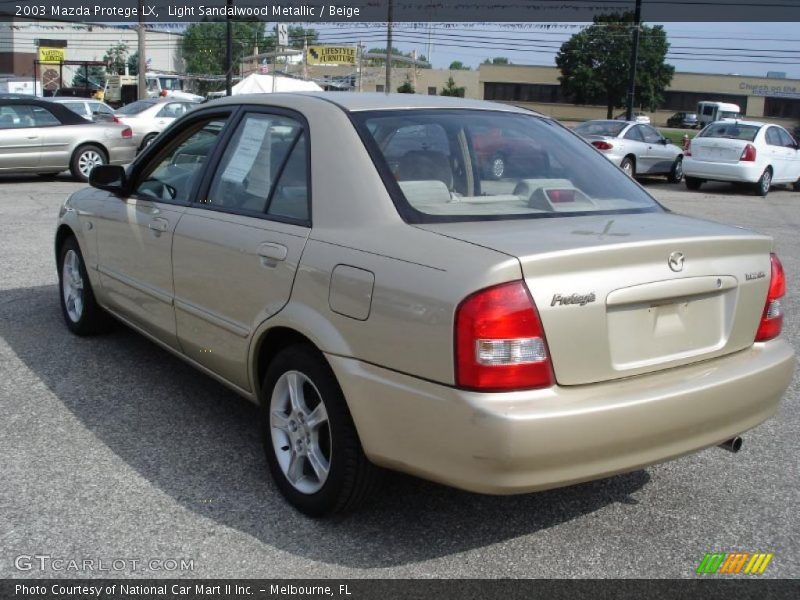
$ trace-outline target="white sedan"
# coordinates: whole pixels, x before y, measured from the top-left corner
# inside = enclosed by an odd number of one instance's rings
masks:
[[[687,189],[698,190],[704,181],[716,181],[739,182],[754,184],[754,190],[758,195],[766,196],[773,184],[792,184],[795,191],[800,191],[800,152],[798,144],[786,130],[779,126],[755,121],[727,121],[712,122],[693,139],[683,161],[683,168]]]
[[[161,132],[177,118],[181,116],[198,104],[196,103],[166,99],[153,99],[140,100],[127,105],[117,110],[115,114],[119,121],[132,128],[134,141],[140,151],[150,144],[157,136]]]

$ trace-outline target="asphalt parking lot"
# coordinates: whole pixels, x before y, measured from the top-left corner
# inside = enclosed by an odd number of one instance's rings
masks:
[[[359,513],[327,521],[309,520],[288,507],[269,479],[259,440],[256,408],[123,326],[102,337],[83,340],[67,333],[58,306],[52,238],[59,203],[80,185],[63,178],[0,178],[0,437],[0,576],[288,577],[692,577],[705,552],[742,550],[775,553],[764,577],[800,577],[800,467],[800,379],[796,375],[778,416],[748,434],[738,455],[715,449],[621,476],[559,490],[514,497],[472,495],[400,475],[390,475],[377,500]],[[788,277],[784,336],[800,349],[800,193],[774,189],[765,200],[724,184],[708,184],[698,193],[653,179],[645,184],[671,210],[755,229],[773,236]],[[15,557],[36,554],[67,559],[193,560],[193,570],[131,570],[96,572],[18,570]]]

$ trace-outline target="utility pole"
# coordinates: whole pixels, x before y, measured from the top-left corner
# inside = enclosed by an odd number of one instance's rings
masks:
[[[636,88],[636,77],[641,21],[641,8],[642,0],[636,0],[635,11],[635,22],[632,43],[629,80],[629,86],[627,98],[626,113],[626,120],[633,120],[633,112],[635,100]]]
[[[417,52],[415,48],[412,52],[412,87],[414,88],[414,92],[416,93],[417,83]]]
[[[226,0],[226,4],[228,8],[228,13],[226,16],[226,43],[225,66],[226,96],[232,96],[232,79],[233,57],[232,21],[231,20],[230,15],[232,4],[232,0]]]
[[[138,99],[143,99],[147,97],[146,64],[146,32],[144,23],[143,10],[144,5],[143,0],[140,0],[138,5],[139,9],[139,21],[137,29],[138,77]]]
[[[388,3],[387,38],[386,63],[385,76],[385,93],[389,95],[391,87],[391,73],[392,51],[392,33],[393,11],[393,0],[389,0]]]
[[[358,56],[358,92],[363,92],[363,58],[364,47],[360,39],[357,46]]]

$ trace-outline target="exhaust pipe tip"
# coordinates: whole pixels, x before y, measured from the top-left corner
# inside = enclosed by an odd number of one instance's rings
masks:
[[[743,440],[740,436],[736,436],[720,444],[719,443],[719,447],[730,452],[735,453],[739,452],[743,444]]]

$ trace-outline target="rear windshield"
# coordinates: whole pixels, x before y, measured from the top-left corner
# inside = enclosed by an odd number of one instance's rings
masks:
[[[760,128],[759,126],[739,124],[735,123],[712,123],[703,130],[698,136],[701,137],[735,139],[746,141],[753,141]]]
[[[129,104],[117,110],[115,114],[123,115],[127,115],[136,114],[140,113],[156,104],[157,103],[153,101],[140,100]]]
[[[612,121],[588,121],[578,125],[573,130],[581,136],[592,135],[597,135],[613,137],[618,136],[623,129],[628,126],[628,122]]]
[[[415,110],[354,113],[353,118],[402,216],[409,222],[439,222],[543,217],[607,213],[651,212],[663,210],[650,196],[619,169],[579,137],[552,120],[526,114],[475,110]]]

